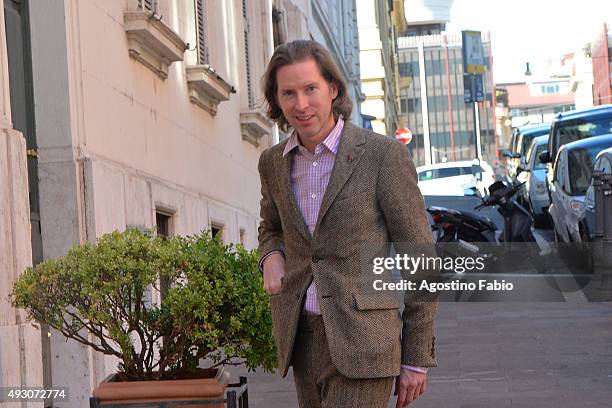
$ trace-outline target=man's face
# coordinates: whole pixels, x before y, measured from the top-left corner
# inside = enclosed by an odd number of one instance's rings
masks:
[[[281,67],[276,71],[277,91],[277,102],[289,124],[297,131],[301,142],[308,150],[313,150],[316,145],[322,141],[333,128],[335,124],[332,112],[332,101],[338,95],[336,86],[326,81],[321,74],[315,60],[311,58],[303,61]]]

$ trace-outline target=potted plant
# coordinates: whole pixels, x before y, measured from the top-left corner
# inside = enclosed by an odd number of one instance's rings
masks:
[[[95,245],[89,243],[74,247],[62,258],[47,261],[26,270],[15,283],[11,297],[14,306],[25,309],[30,319],[54,328],[65,336],[119,360],[118,371],[94,390],[94,396],[104,403],[157,401],[183,399],[222,398],[229,379],[219,367],[228,364],[244,363],[250,370],[259,367],[271,372],[275,365],[275,350],[269,306],[257,265],[256,251],[247,251],[241,246],[225,245],[206,231],[196,236],[164,238],[134,229],[115,232],[100,237]],[[162,290],[161,302],[151,302],[151,290]],[[199,364],[205,359],[213,366],[203,370]]]

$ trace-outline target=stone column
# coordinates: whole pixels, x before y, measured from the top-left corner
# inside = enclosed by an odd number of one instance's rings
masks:
[[[39,387],[43,386],[42,364],[41,333],[27,320],[23,311],[12,308],[8,296],[15,280],[32,262],[30,230],[26,144],[22,133],[13,129],[11,119],[7,48],[5,34],[4,1],[0,0],[0,387]],[[0,407],[21,406],[21,403],[0,403]],[[43,406],[42,402],[28,404],[28,406]]]
[[[29,7],[33,86],[33,97],[36,102],[34,111],[38,151],[40,212],[43,254],[44,260],[63,257],[73,245],[84,243],[87,239],[86,220],[87,215],[84,182],[87,172],[78,156],[78,141],[84,134],[81,121],[85,118],[82,102],[83,96],[79,94],[82,85],[80,60],[79,5],[88,10],[80,0],[30,0]],[[88,406],[92,388],[104,379],[104,366],[100,354],[73,340],[68,340],[57,331],[51,330],[49,341],[49,358],[51,383],[52,387],[69,387],[69,399],[54,402],[54,408],[79,408]],[[84,20],[81,24],[96,24],[90,20]],[[49,72],[53,72],[53,80],[49,80]]]

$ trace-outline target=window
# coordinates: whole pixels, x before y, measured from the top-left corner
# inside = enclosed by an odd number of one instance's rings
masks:
[[[525,156],[527,149],[535,137],[544,135],[548,133],[548,130],[541,131],[527,134],[522,134],[519,136],[519,140],[517,144],[517,151],[521,156]]]
[[[197,49],[198,64],[202,65],[207,64],[209,60],[208,49],[206,45],[205,20],[206,17],[204,0],[195,0],[196,20],[196,27]]]
[[[528,159],[528,162],[534,161],[533,170],[546,169],[546,164],[541,162],[539,159],[540,154],[548,149],[548,144],[542,144],[538,145],[532,144],[530,150],[527,155]]]
[[[210,5],[204,0],[193,0],[192,7],[190,7],[191,18],[194,24],[194,28],[190,34],[192,41],[195,41],[195,57],[191,53],[191,60],[185,68],[190,102],[195,104],[214,116],[217,114],[219,104],[230,99],[231,94],[236,92],[234,87],[223,78],[211,65],[209,54],[210,39],[208,35],[211,29],[208,25],[209,19],[214,16],[208,11],[215,10],[212,4]]]
[[[561,189],[565,190],[565,169],[566,165],[565,163],[567,155],[565,150],[559,154],[558,160],[557,158],[556,162],[555,177],[556,181]]]
[[[284,29],[284,22],[283,13],[277,7],[273,7],[272,12],[272,20],[273,36],[274,48],[275,48],[287,41],[286,40],[286,33]]]
[[[156,219],[157,235],[167,239],[171,234],[171,215],[163,212],[156,211]],[[167,279],[160,277],[159,280],[159,286],[160,298],[163,299],[167,293],[170,285]],[[146,295],[148,300],[152,300],[152,289],[147,287]]]
[[[553,111],[556,114],[562,112],[570,111],[575,109],[575,105],[571,104],[567,105],[554,106]]]
[[[608,133],[612,133],[612,117],[602,118],[604,119],[591,120],[593,119],[580,120],[563,124],[559,127],[557,145],[561,146],[574,141],[595,136],[599,136]]]
[[[543,95],[548,94],[558,94],[559,92],[559,84],[544,84],[546,85],[541,85],[541,91]]]
[[[428,107],[430,112],[446,112],[448,109],[448,95],[438,95],[436,96],[432,96],[428,97]]]
[[[212,238],[216,238],[218,236],[221,241],[223,238],[223,226],[218,224],[211,224],[211,232]]]
[[[461,168],[443,168],[438,170],[438,177],[436,178],[443,178],[457,176],[461,174],[462,174],[462,172]]]
[[[423,171],[418,174],[418,180],[423,181],[442,178],[453,177],[463,175],[472,175],[471,167],[450,167],[446,168],[443,168],[427,170]],[[481,171],[484,172],[484,171],[481,167]]]
[[[419,68],[418,61],[414,61],[410,62],[399,62],[398,67],[399,73],[401,77],[409,77],[418,76],[419,74]]]
[[[418,175],[418,180],[421,181],[431,180],[434,179],[434,171],[432,170],[428,170],[426,171],[420,172]]]
[[[157,236],[161,236],[166,238],[170,236],[170,222],[171,216],[160,212],[156,212],[156,218]]]
[[[440,34],[445,28],[445,23],[440,23],[438,24],[429,24],[417,25],[408,27],[408,28],[405,34],[408,36],[414,36],[433,35]]]
[[[401,98],[400,101],[400,107],[401,113],[409,113],[422,110],[421,109],[420,100],[420,98]]]
[[[241,228],[239,231],[239,241],[241,245],[246,246],[246,234],[245,230]]]
[[[592,173],[594,158],[601,148],[581,149],[573,149],[568,155],[569,185],[569,189],[568,193],[573,196],[584,195],[590,184],[590,180]]]
[[[410,98],[408,101],[407,106],[408,112],[419,112],[421,111],[421,107],[420,98],[413,98],[415,99]]]
[[[435,76],[444,75],[446,74],[445,67],[445,66],[440,59],[433,59],[431,60],[426,60],[425,63],[425,72],[426,72],[428,76],[435,75]]]

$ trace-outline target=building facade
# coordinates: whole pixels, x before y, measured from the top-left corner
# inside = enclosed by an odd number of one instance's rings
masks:
[[[0,144],[0,203],[5,234],[0,244],[3,253],[0,279],[2,316],[0,346],[0,375],[11,376],[0,384],[69,387],[69,402],[54,402],[57,407],[87,407],[91,389],[117,368],[117,362],[65,338],[53,330],[36,330],[4,301],[14,279],[33,259],[34,263],[64,255],[72,245],[93,242],[103,233],[134,227],[172,235],[189,235],[208,228],[228,242],[244,244],[248,248],[256,248],[260,189],[257,162],[262,151],[275,142],[272,124],[265,118],[259,81],[274,48],[273,1],[249,0],[216,2],[201,0],[115,0],[103,1],[81,0],[3,0],[7,23],[6,54],[1,58],[5,71],[12,72],[10,100],[15,119],[11,121],[6,74],[2,76],[3,135]]]
[[[593,67],[592,56],[586,48],[567,55],[563,57],[563,63],[571,68],[569,85],[571,93],[574,95],[574,104],[576,109],[583,109],[593,106]]]
[[[405,0],[405,7],[407,11],[406,17],[408,25],[407,35],[413,36],[420,35],[430,35],[441,34],[445,29],[446,25],[450,20],[450,10],[454,0]]]
[[[612,104],[612,35],[607,24],[604,24],[602,31],[594,43],[592,47],[593,75],[593,105]]]
[[[495,126],[493,88],[493,78],[491,66],[491,43],[488,34],[482,37],[486,71],[483,76],[485,101],[476,104],[464,102],[464,79],[461,35],[443,34],[405,36],[398,38],[400,83],[400,126],[409,128],[413,135],[412,142],[408,145],[417,166],[427,164],[429,159],[434,163],[442,161],[471,160],[476,158],[476,128],[480,133],[481,155],[484,160],[491,161],[497,157],[497,143]],[[443,30],[443,24],[434,25],[428,24],[429,30]],[[408,32],[417,30],[409,23]],[[426,152],[426,147],[429,143],[430,152]]]
[[[552,78],[516,83],[503,83],[497,84],[498,88],[506,89],[508,96],[508,104],[510,111],[512,127],[518,127],[531,124],[546,123],[551,122],[557,113],[575,109],[575,95],[571,92],[570,83],[570,76],[562,78]]]
[[[366,100],[361,103],[361,112],[372,117],[371,126],[374,131],[382,135],[394,136],[395,132],[399,127],[399,78],[396,34],[406,31],[406,23],[404,14],[403,1],[373,0],[365,0],[357,2],[357,9],[359,33],[361,85]]]

